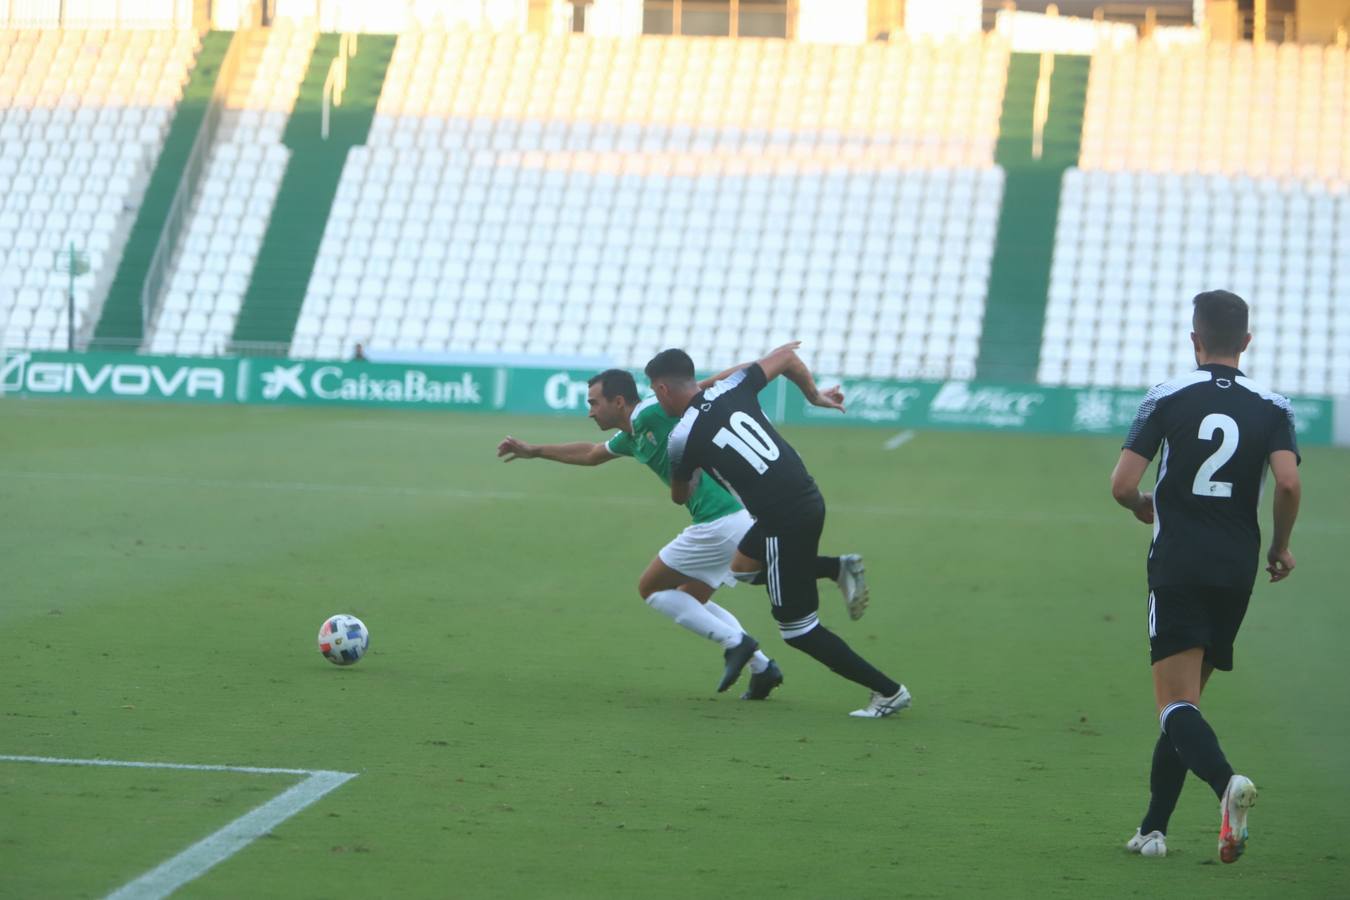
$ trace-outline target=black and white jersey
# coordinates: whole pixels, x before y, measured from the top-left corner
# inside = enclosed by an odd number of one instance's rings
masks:
[[[688,481],[699,468],[737,495],[748,511],[769,529],[790,524],[795,513],[821,503],[818,488],[796,451],[782,438],[765,416],[758,401],[758,392],[768,383],[763,370],[757,362],[730,375],[694,397],[688,409],[669,435],[668,450],[672,480]]]
[[[1154,494],[1154,535],[1148,565],[1150,587],[1206,585],[1252,589],[1260,562],[1261,541],[1258,507],[1271,452],[1281,450],[1297,451],[1293,411],[1288,399],[1260,388],[1235,368],[1209,364],[1148,391],[1123,447],[1151,460],[1162,446]]]

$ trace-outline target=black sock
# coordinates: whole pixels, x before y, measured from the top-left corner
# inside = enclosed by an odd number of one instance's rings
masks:
[[[815,575],[817,579],[837,580],[840,573],[840,557],[816,556]],[[767,582],[766,570],[761,570],[755,574],[751,584],[764,586]]]
[[[1217,796],[1222,797],[1233,772],[1220,747],[1217,737],[1198,709],[1189,703],[1178,703],[1164,710],[1163,727],[1176,752],[1187,768],[1211,786]]]
[[[865,686],[886,696],[895,695],[900,686],[859,656],[840,638],[822,625],[818,625],[805,634],[785,640],[789,645],[809,655],[846,679]]]
[[[839,557],[823,556],[816,556],[816,579],[838,580],[840,573],[840,566],[841,562]]]
[[[1145,835],[1155,831],[1166,833],[1169,821],[1182,791],[1188,769],[1177,753],[1168,734],[1162,733],[1159,737],[1154,749],[1150,777],[1150,803],[1140,827],[1140,832]]]

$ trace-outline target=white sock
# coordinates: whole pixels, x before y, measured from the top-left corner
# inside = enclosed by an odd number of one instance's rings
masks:
[[[744,629],[733,613],[719,605],[714,600],[710,600],[704,605],[705,609],[739,632],[744,633]],[[757,650],[749,663],[752,673],[761,673],[766,669],[770,660],[761,650]]]
[[[700,636],[718,643],[726,650],[738,645],[744,636],[739,627],[730,624],[708,610],[692,596],[679,590],[666,590],[653,593],[645,600],[648,605],[686,629]]]

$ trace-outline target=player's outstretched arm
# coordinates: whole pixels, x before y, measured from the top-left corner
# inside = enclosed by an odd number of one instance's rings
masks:
[[[1133,513],[1136,519],[1146,524],[1153,524],[1154,514],[1151,493],[1139,492],[1139,484],[1150,463],[1149,459],[1129,449],[1124,449],[1111,475],[1111,486],[1112,494],[1116,502]]]
[[[1290,548],[1291,535],[1298,513],[1301,497],[1301,484],[1296,453],[1286,450],[1279,450],[1271,453],[1269,461],[1275,484],[1273,509],[1274,525],[1271,543],[1267,556],[1267,569],[1271,582],[1281,581],[1291,573],[1296,563]]]
[[[821,391],[817,386],[809,369],[795,351],[801,342],[793,342],[775,350],[757,362],[766,376],[766,381],[771,381],[780,374],[796,385],[809,403],[816,406],[844,411],[844,399],[842,391],[837,387]]]
[[[748,366],[752,362],[743,362],[698,382],[700,389],[707,389],[738,371]],[[794,350],[800,346],[801,341],[792,341],[772,351],[770,355],[787,350]]]
[[[519,459],[528,459],[541,458],[572,465],[585,466],[594,466],[607,462],[617,457],[602,443],[581,442],[549,445],[532,445],[509,436],[497,446],[497,456],[507,463]]]

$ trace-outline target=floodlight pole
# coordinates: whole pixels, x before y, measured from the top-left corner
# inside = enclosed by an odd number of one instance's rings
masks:
[[[60,249],[56,252],[55,257],[57,269],[68,274],[67,306],[68,322],[68,350],[72,352],[76,349],[75,326],[76,322],[74,293],[75,283],[75,278],[88,272],[89,268],[88,259],[81,253],[77,251],[73,240],[68,247],[66,260],[62,261]]]
[[[69,246],[69,254],[67,270],[68,274],[67,308],[68,316],[68,352],[75,352],[75,317],[74,284],[76,273],[76,253],[74,244],[72,241]]]

